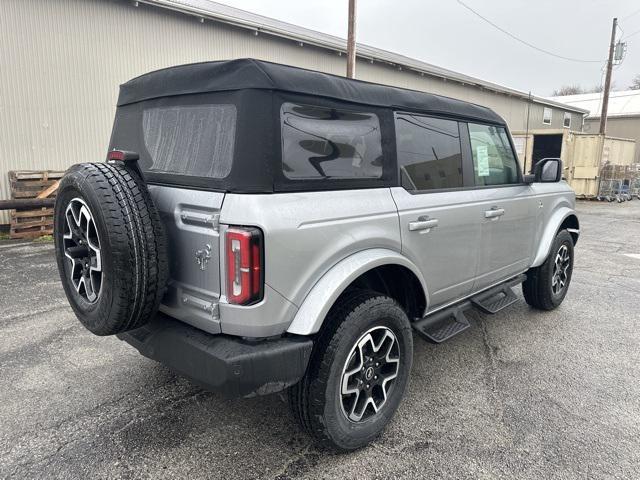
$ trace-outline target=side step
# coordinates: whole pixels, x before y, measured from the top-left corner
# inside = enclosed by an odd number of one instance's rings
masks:
[[[472,305],[485,313],[494,314],[516,302],[518,299],[512,288],[512,287],[521,283],[526,279],[526,275],[523,274],[505,283],[481,293],[471,298]]]
[[[435,343],[441,343],[469,328],[470,324],[464,313],[465,310],[469,310],[472,306],[471,302],[467,301],[457,306],[445,309],[427,317],[420,319],[413,323],[413,328],[420,334],[428,340]]]
[[[464,312],[474,308],[489,314],[494,314],[519,300],[511,288],[521,283],[526,279],[526,275],[522,274],[506,282],[476,295],[463,302],[441,310],[421,319],[416,320],[412,325],[418,333],[429,341],[439,344],[445,341],[469,328],[470,324]]]

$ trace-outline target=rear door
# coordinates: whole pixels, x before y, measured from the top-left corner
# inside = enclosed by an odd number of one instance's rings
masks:
[[[472,160],[476,202],[473,207],[473,215],[481,220],[481,230],[482,242],[479,251],[478,272],[474,290],[482,289],[523,272],[528,268],[535,237],[536,220],[538,213],[538,202],[530,185],[522,183],[522,174],[506,129],[498,126],[469,123],[468,127]]]
[[[481,219],[475,214],[472,189],[465,188],[471,180],[463,177],[464,152],[470,152],[466,143],[469,139],[461,134],[458,121],[406,113],[396,113],[395,119],[398,166],[400,170],[401,186],[391,188],[392,194],[398,208],[403,253],[420,268],[425,278],[429,292],[429,311],[469,294],[472,289],[476,272],[480,238]]]

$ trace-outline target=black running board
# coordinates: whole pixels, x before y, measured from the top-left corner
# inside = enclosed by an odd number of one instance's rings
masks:
[[[470,300],[473,306],[485,313],[494,314],[516,302],[518,299],[512,288],[514,286],[522,283],[526,278],[526,274],[522,274],[509,281],[473,296]]]
[[[521,283],[526,279],[526,275],[522,274],[504,283],[473,296],[469,300],[463,301],[415,321],[412,325],[415,330],[427,340],[437,344],[441,343],[466,330],[471,325],[463,312],[475,308],[485,313],[494,314],[519,300],[511,288]]]
[[[447,308],[421,319],[413,323],[413,328],[424,337],[431,342],[439,344],[458,334],[469,328],[470,324],[464,313],[465,310],[469,310],[473,305],[468,301],[456,306]]]

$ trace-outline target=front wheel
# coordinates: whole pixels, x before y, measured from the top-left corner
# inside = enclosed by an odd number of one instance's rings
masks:
[[[527,273],[527,278],[522,286],[524,297],[527,303],[535,308],[543,310],[553,310],[561,304],[568,290],[572,275],[574,255],[574,247],[572,235],[566,230],[561,230],[556,236],[548,256],[544,263],[538,267],[531,268]]]
[[[407,385],[411,368],[413,343],[411,328],[406,313],[393,299],[374,292],[358,291],[347,295],[330,311],[316,342],[307,372],[301,382],[289,389],[289,402],[294,415],[305,429],[323,445],[338,450],[354,450],[369,443],[381,434],[399,406]]]

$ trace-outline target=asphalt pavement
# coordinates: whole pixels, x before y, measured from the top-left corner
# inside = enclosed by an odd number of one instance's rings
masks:
[[[582,235],[576,249],[576,266],[569,294],[561,307],[552,312],[534,312],[522,301],[493,316],[471,313],[472,328],[438,347],[416,338],[412,376],[406,398],[385,434],[373,444],[355,453],[338,455],[319,450],[295,424],[281,395],[247,399],[229,399],[202,390],[113,337],[94,337],[78,323],[63,295],[50,242],[0,241],[0,478],[219,478],[224,479],[351,478],[505,478],[640,478],[640,200],[621,204],[579,202]]]

